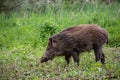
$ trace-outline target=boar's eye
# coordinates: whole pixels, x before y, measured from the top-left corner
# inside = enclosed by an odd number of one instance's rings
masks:
[[[56,47],[56,40],[55,40],[51,38],[49,38],[49,40],[50,44],[54,47]]]

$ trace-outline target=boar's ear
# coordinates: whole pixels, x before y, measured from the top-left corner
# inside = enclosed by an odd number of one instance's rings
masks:
[[[49,38],[49,44],[52,45],[52,38]]]
[[[53,38],[49,38],[49,40],[50,44],[54,47],[56,47],[56,42]]]

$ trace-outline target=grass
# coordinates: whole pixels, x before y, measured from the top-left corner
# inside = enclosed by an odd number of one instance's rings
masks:
[[[68,80],[75,79],[111,79],[115,78],[116,79],[120,79],[120,54],[119,56],[120,50],[120,34],[119,36],[120,30],[120,6],[118,3],[114,3],[109,5],[102,4],[96,5],[98,6],[88,3],[87,3],[81,8],[80,9],[77,5],[71,8],[67,7],[69,8],[60,9],[58,12],[54,13],[54,11],[49,10],[45,13],[39,13],[41,14],[33,13],[29,13],[26,15],[19,14],[13,13],[9,15],[6,15],[3,13],[0,14],[0,80],[7,80],[5,79],[11,80],[15,79],[20,80],[41,80],[46,79],[50,80],[57,79],[70,79]],[[64,59],[64,57],[58,57],[53,60],[46,63],[40,64],[39,62],[40,58],[44,52],[47,45],[47,39],[51,36],[58,33],[64,29],[65,28],[76,25],[83,24],[87,24],[90,23],[94,23],[99,25],[105,28],[109,31],[109,45],[105,46],[104,47],[103,49],[106,56],[106,65],[101,65],[100,61],[96,63],[94,60],[94,56],[93,51],[89,53],[84,53],[80,55],[80,66],[78,66],[74,63],[72,59],[70,65],[67,65]]]
[[[29,47],[21,46],[23,47],[15,48],[13,49],[8,51],[4,50],[2,53],[2,54],[6,54],[0,57],[1,61],[1,67],[0,65],[1,72],[0,70],[1,76],[0,76],[2,80],[11,79],[25,79],[30,80],[30,79],[34,80],[49,79],[68,79],[66,78],[75,79],[113,79],[119,79],[120,77],[120,63],[119,65],[120,58],[119,54],[120,50],[120,48],[112,48],[104,47],[104,52],[106,56],[106,65],[101,65],[101,63],[99,62],[96,63],[94,60],[94,56],[93,52],[88,53],[84,53],[80,55],[80,66],[76,66],[78,65],[74,63],[72,59],[71,58],[71,62],[68,66],[66,63],[63,57],[60,57],[56,58],[52,61],[50,61],[46,63],[40,64],[39,62],[41,54],[45,51],[41,47],[41,51],[39,48],[34,49],[34,50]]]

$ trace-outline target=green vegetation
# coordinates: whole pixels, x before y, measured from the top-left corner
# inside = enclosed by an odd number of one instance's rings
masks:
[[[70,6],[72,5],[67,5],[62,8],[56,9],[59,11],[55,11],[57,10],[53,8],[48,9],[46,12],[42,13],[26,12],[23,14],[22,12],[18,14],[14,12],[8,15],[7,16],[4,12],[0,14],[0,80],[14,80],[12,79],[21,80],[28,80],[57,79],[63,79],[61,80],[68,79],[112,79],[110,78],[120,79],[120,48],[120,4],[118,3],[113,3],[109,5],[103,4],[98,4],[98,5],[91,3],[85,3],[83,4]],[[81,24],[97,24],[107,29],[109,33],[109,44],[103,49],[105,53],[106,57],[106,60],[107,64],[103,66],[101,63],[97,62],[97,64],[94,60],[94,56],[93,52],[88,53],[84,53],[80,55],[80,66],[78,66],[72,61],[69,66],[66,63],[63,57],[58,58],[60,57],[54,59],[52,62],[50,61],[46,63],[40,64],[42,63],[39,63],[40,58],[44,52],[47,45],[47,41],[49,37],[60,32],[61,31],[65,28],[72,26],[78,25]]]

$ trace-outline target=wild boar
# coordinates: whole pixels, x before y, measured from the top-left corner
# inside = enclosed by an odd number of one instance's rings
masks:
[[[41,63],[46,62],[49,60],[51,60],[56,56],[65,56],[65,59],[67,62],[68,65],[70,61],[71,56],[72,58],[73,56],[74,62],[76,62],[78,66],[79,64],[79,54],[86,51],[88,52],[92,50],[93,48],[95,56],[95,61],[98,62],[96,61],[101,61],[102,64],[106,63],[105,62],[105,56],[102,50],[103,44],[108,43],[108,32],[106,30],[95,24],[82,24],[84,25],[80,25],[68,28],[64,30],[58,34],[55,35],[49,38],[48,45],[45,52],[40,61]]]

